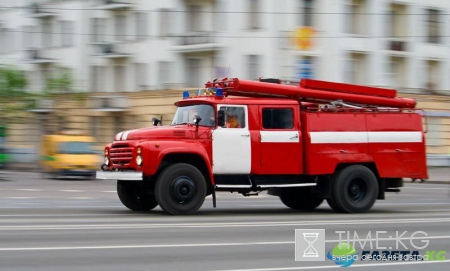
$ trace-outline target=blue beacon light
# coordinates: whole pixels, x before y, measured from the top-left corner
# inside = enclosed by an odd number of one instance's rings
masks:
[[[190,97],[189,92],[190,91],[185,90],[187,91],[183,91],[183,99],[188,99]]]
[[[216,91],[215,96],[218,97],[222,98],[223,96],[223,89],[221,88],[217,88]]]

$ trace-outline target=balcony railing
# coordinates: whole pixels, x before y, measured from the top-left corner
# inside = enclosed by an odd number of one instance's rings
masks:
[[[387,40],[387,47],[386,49],[390,51],[402,52],[406,52],[410,50],[409,45],[409,44],[406,40],[402,39],[394,38],[392,38]]]
[[[104,43],[102,44],[97,44],[93,45],[94,47],[94,51],[93,55],[106,58],[124,58],[129,57],[132,55],[129,51],[128,44],[124,43]]]
[[[179,36],[179,40],[178,45],[192,45],[205,44],[214,43],[214,33],[212,32],[192,32],[188,33],[182,34]]]
[[[43,5],[38,3],[34,3],[28,7],[30,12],[29,13],[29,17],[36,18],[47,18],[52,17],[57,15],[57,13],[53,12],[51,12],[43,6],[41,6]]]
[[[192,32],[176,35],[176,45],[172,49],[176,51],[183,52],[200,52],[213,51],[223,47],[222,41],[224,41],[212,31],[200,31],[198,32]]]
[[[27,63],[34,64],[45,64],[52,63],[56,62],[56,59],[51,58],[48,56],[48,52],[47,52],[43,49],[29,49],[27,50],[26,51],[26,55],[25,60]]]
[[[125,10],[129,9],[133,6],[131,1],[129,0],[121,0],[123,1],[117,0],[101,0],[100,3],[99,9],[115,11],[113,10]]]
[[[129,106],[127,97],[123,96],[94,96],[96,97],[91,97],[91,99],[89,99],[89,107],[93,110],[97,111],[112,112],[120,112],[125,111],[127,110]]]
[[[49,99],[36,99],[33,101],[33,105],[30,111],[36,113],[46,113],[53,112],[55,108],[54,101],[55,100]]]

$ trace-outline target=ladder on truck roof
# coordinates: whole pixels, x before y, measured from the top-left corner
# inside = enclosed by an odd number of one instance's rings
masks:
[[[204,85],[208,88],[222,88],[225,95],[230,95],[250,97],[260,97],[285,98],[308,102],[323,103],[327,103],[335,101],[357,104],[363,106],[381,106],[397,108],[415,108],[417,102],[413,99],[396,97],[396,90],[392,89],[372,87],[359,85],[307,79],[302,79],[298,85],[282,84],[281,80],[272,78],[266,79],[259,79],[259,81],[243,80],[236,78],[224,78],[221,80],[215,80]]]

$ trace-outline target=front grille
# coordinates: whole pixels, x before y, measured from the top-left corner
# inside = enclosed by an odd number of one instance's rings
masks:
[[[113,165],[118,165],[127,166],[130,164],[132,157],[132,150],[134,149],[127,144],[121,144],[119,145],[113,145],[111,149],[110,150],[110,158]]]

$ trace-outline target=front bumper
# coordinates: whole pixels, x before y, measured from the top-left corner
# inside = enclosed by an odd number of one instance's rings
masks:
[[[130,171],[97,171],[96,174],[96,179],[108,179],[126,181],[142,181],[143,179],[143,174],[142,172]]]
[[[65,170],[61,170],[61,171],[57,173],[62,176],[85,176],[83,177],[95,176],[95,170],[91,170],[73,169],[67,169]]]

